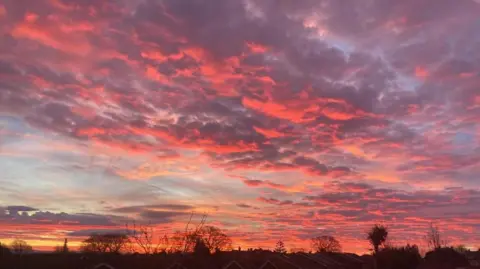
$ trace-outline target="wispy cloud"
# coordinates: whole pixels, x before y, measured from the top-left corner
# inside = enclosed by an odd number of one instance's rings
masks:
[[[50,227],[54,230],[67,223],[81,223],[87,231],[95,224],[112,227],[134,215],[164,225],[178,226],[186,211],[209,211],[220,225],[229,226],[243,244],[274,241],[275,236],[288,234],[300,243],[319,226],[346,240],[359,240],[356,233],[371,223],[379,221],[391,222],[399,236],[413,236],[409,228],[425,222],[440,221],[447,225],[451,239],[464,239],[473,244],[480,240],[473,232],[479,212],[474,207],[480,186],[476,178],[480,170],[479,125],[480,105],[480,67],[477,30],[480,5],[474,1],[441,0],[437,1],[396,0],[354,1],[280,1],[274,4],[263,1],[212,0],[120,1],[113,2],[76,0],[6,0],[0,6],[0,111],[1,115],[0,142],[0,197],[6,206],[0,218],[6,225],[0,231],[11,233],[14,224]],[[281,217],[275,215],[279,207],[292,209]],[[345,250],[363,251],[357,241]],[[263,237],[246,235],[254,226]]]

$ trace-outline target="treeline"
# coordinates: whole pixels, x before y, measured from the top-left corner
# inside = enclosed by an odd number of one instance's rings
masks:
[[[373,248],[374,268],[387,268],[391,269],[414,268],[418,268],[422,266],[426,268],[434,268],[438,269],[445,268],[456,268],[469,266],[469,262],[466,256],[469,250],[463,246],[454,247],[449,245],[447,241],[442,237],[438,227],[431,224],[424,238],[429,248],[423,260],[417,245],[394,246],[387,241],[389,233],[387,227],[380,225],[375,225],[368,233],[367,238]]]
[[[187,252],[201,251],[211,253],[218,251],[232,250],[232,240],[219,228],[212,226],[203,226],[191,231],[177,231],[171,235],[156,236],[153,226],[138,226],[133,229],[127,229],[125,234],[95,234],[90,236],[81,243],[80,251],[88,253],[137,253],[148,254]]]
[[[114,254],[125,253],[139,253],[149,255],[164,253],[191,253],[208,255],[215,252],[232,250],[232,239],[218,227],[204,225],[206,219],[202,218],[201,223],[192,229],[189,229],[190,221],[186,226],[184,231],[177,231],[170,235],[158,235],[153,225],[127,225],[124,233],[110,234],[92,234],[81,243],[80,251],[86,253]],[[395,246],[388,241],[389,231],[387,227],[382,225],[374,225],[366,234],[366,238],[371,246],[373,268],[388,268],[392,269],[413,268],[418,268],[419,265],[427,263],[434,268],[455,267],[468,266],[468,261],[465,255],[468,251],[464,246],[451,247],[442,237],[438,228],[431,224],[425,236],[425,240],[431,250],[422,258],[418,245]],[[300,249],[291,249],[290,252],[306,252],[337,253],[342,251],[341,243],[334,237],[327,235],[311,238],[310,250]],[[15,240],[8,246],[0,244],[0,255],[17,254],[21,255],[33,252],[32,247],[22,240]],[[273,252],[288,253],[284,242],[280,239],[273,248]],[[62,246],[55,246],[54,251],[58,253],[66,253],[70,252],[66,238]]]
[[[33,252],[33,248],[26,241],[19,239],[15,239],[9,246],[5,245],[0,242],[0,255],[4,255],[15,254],[19,255],[32,253]]]

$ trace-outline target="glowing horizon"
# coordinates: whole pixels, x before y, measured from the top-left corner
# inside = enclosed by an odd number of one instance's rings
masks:
[[[162,234],[182,229],[191,212],[208,215],[208,225],[218,226],[233,238],[234,246],[273,249],[280,238],[288,248],[309,248],[309,238],[320,235],[335,235],[346,252],[366,253],[369,247],[365,232],[377,222],[389,226],[392,244],[416,244],[425,249],[423,237],[430,222],[438,225],[449,244],[480,248],[480,115],[480,66],[479,3],[472,0],[337,1],[183,0],[36,0],[7,0],[0,2],[0,243],[20,238],[45,251],[63,243],[65,236],[74,248],[89,232],[119,230],[132,221],[153,223]]]

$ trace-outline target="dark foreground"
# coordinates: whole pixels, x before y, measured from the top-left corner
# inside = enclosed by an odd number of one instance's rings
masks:
[[[166,255],[162,254],[156,255],[93,255],[71,254],[47,254],[13,255],[1,260],[0,269],[106,269],[110,268],[121,269],[181,269],[260,269],[297,269],[301,268],[308,269],[342,268],[347,269],[368,269],[370,262],[368,257],[361,257],[354,254],[343,253],[339,254],[281,254],[265,251],[239,252],[234,251],[230,252],[223,252],[205,256],[173,254]]]
[[[373,257],[369,255],[360,256],[348,253],[310,253],[283,254],[267,251],[230,251],[228,252],[220,252],[209,255],[183,254],[167,254],[147,255],[131,254],[127,255],[113,254],[88,254],[74,253],[60,254],[56,253],[44,254],[11,255],[0,257],[0,269],[270,269],[374,269]],[[398,259],[390,255],[387,260],[378,257],[378,269],[457,269],[462,268],[471,269],[476,268],[480,269],[480,252],[470,252],[466,259],[456,263],[447,253],[440,252],[439,255],[427,257],[416,263],[405,263],[405,257]]]

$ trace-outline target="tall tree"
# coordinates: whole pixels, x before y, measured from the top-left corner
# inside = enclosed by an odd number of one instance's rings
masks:
[[[279,240],[276,244],[276,246],[274,250],[274,252],[281,253],[283,254],[286,253],[286,250],[284,242],[281,240]]]
[[[162,242],[163,244],[162,238],[157,238],[157,242],[155,242],[155,232],[154,227],[150,224],[137,226],[134,222],[132,229],[131,230],[127,224],[127,229],[134,244],[135,244],[142,250],[144,254],[154,254],[159,253],[162,249]]]
[[[24,240],[16,239],[11,243],[10,248],[13,254],[25,254],[33,252],[33,248],[25,241]]]
[[[367,238],[372,246],[373,246],[374,254],[374,269],[377,269],[378,266],[377,255],[381,246],[383,246],[387,239],[388,235],[388,230],[385,226],[376,224],[371,229],[367,234]]]
[[[68,241],[66,237],[65,240],[63,242],[63,253],[67,253],[68,251]]]
[[[69,251],[68,245],[68,241],[66,237],[64,240],[64,244],[62,249],[63,253],[68,253]]]
[[[58,245],[54,248],[54,252],[59,253],[68,253],[69,251],[68,245],[68,241],[66,237],[64,240],[64,242],[63,246]]]
[[[438,227],[432,223],[430,223],[425,239],[429,247],[434,250],[434,249],[438,249],[443,247],[447,245],[445,240],[442,239],[440,231]]]
[[[128,237],[123,234],[105,234],[103,235],[95,234],[90,236],[90,237],[83,241],[81,248],[83,252],[111,253],[118,253],[126,247],[128,242]]]
[[[371,229],[368,233],[367,238],[372,246],[373,246],[374,253],[378,253],[380,246],[381,246],[386,242],[388,235],[388,230],[385,226],[376,224]]]
[[[332,236],[325,235],[323,236],[319,236],[311,239],[311,246],[314,252],[341,252],[341,245],[337,239],[336,239]]]

